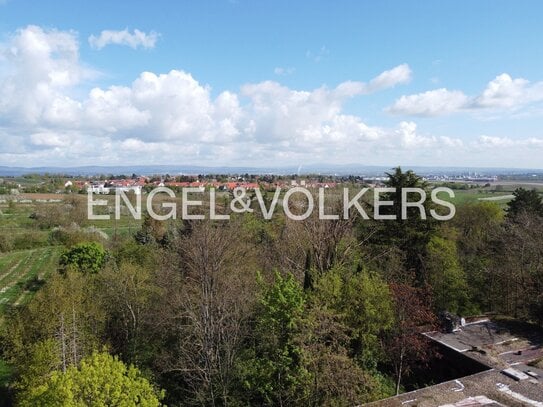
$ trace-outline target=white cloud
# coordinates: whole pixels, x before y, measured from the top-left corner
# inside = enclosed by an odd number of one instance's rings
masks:
[[[461,91],[442,88],[412,95],[402,96],[394,102],[394,104],[386,109],[389,113],[419,116],[435,116],[453,113],[461,111],[492,110],[507,111],[513,112],[527,105],[543,101],[543,82],[530,83],[527,79],[520,78],[514,79],[505,72],[489,82],[481,94],[474,97],[469,97]]]
[[[528,80],[520,78],[514,79],[509,75],[505,73],[498,76],[492,81],[487,86],[480,96],[475,99],[474,106],[482,108],[496,108],[515,109],[530,103],[543,100],[543,82],[539,82],[531,85]]]
[[[99,36],[92,35],[87,39],[92,48],[100,50],[106,46],[112,44],[128,46],[134,49],[141,47],[147,49],[154,48],[159,36],[159,34],[153,31],[146,33],[137,29],[130,33],[127,28],[121,31],[109,30],[103,30]]]
[[[7,45],[0,49],[0,55],[4,62],[4,75],[0,77],[0,112],[3,117],[0,122],[35,124],[46,121],[49,125],[64,124],[74,119],[74,113],[79,103],[66,94],[82,81],[97,74],[83,66],[79,60],[79,46],[76,33],[69,31],[45,30],[36,26],[29,26],[17,31],[10,39]]]
[[[412,76],[408,64],[399,65],[365,82],[345,81],[332,88],[324,86],[308,90],[291,88],[274,81],[245,84],[240,90],[214,92],[187,72],[175,70],[165,73],[142,72],[131,84],[124,86],[96,87],[87,92],[81,90],[93,73],[79,59],[79,44],[76,32],[52,30],[29,26],[16,32],[0,47],[0,160],[4,165],[70,165],[126,163],[198,163],[240,165],[275,165],[322,162],[374,164],[404,163],[407,158],[418,164],[431,163],[439,155],[441,163],[456,164],[454,157],[471,149],[479,151],[504,151],[512,147],[536,152],[543,150],[543,142],[537,137],[520,142],[508,139],[482,138],[471,144],[458,138],[426,134],[412,120],[385,127],[368,123],[360,117],[347,111],[344,106],[352,98],[407,83]],[[401,103],[419,105],[418,114],[433,114],[445,110],[471,109],[473,105],[506,106],[502,94],[515,95],[515,100],[537,100],[538,85],[503,78],[476,103],[462,94],[445,90],[409,99]]]
[[[384,71],[368,83],[356,81],[346,81],[337,86],[335,90],[336,95],[340,97],[351,97],[359,95],[369,94],[384,90],[388,88],[392,88],[400,84],[406,84],[411,80],[412,72],[410,68],[407,64],[401,64],[389,70]]]
[[[66,147],[69,143],[69,139],[66,137],[64,135],[52,132],[42,132],[36,133],[30,136],[31,143],[37,146],[44,147]]]
[[[416,123],[412,122],[401,122],[398,129],[397,128],[396,133],[400,142],[403,147],[408,149],[421,148],[425,148],[430,147],[436,143],[436,139],[433,137],[425,137],[417,134],[417,127]]]
[[[404,84],[408,83],[411,79],[412,75],[412,71],[408,65],[404,63],[392,69],[383,72],[375,78],[371,80],[367,87],[367,92],[369,93],[377,91],[384,89],[393,87],[399,84]]]
[[[480,149],[483,148],[493,148],[497,147],[504,148],[543,148],[543,138],[538,138],[534,137],[522,139],[512,139],[508,137],[504,137],[481,135],[473,144],[473,146]]]
[[[385,110],[394,114],[403,114],[423,116],[435,116],[455,112],[465,108],[469,102],[469,98],[460,91],[450,91],[444,88],[437,89],[418,94],[406,96],[402,96],[390,107]]]

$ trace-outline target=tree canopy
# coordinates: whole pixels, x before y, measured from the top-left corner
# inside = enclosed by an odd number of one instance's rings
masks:
[[[164,392],[156,390],[142,374],[138,369],[132,366],[127,366],[116,357],[112,356],[106,352],[95,352],[82,360],[80,364],[68,367],[65,372],[58,370],[53,371],[43,384],[26,389],[19,397],[19,407],[50,407],[54,406],[75,407],[105,407],[114,406],[125,407],[136,406],[157,407],[161,405],[160,401],[164,396]]]
[[[538,193],[535,189],[529,190],[522,188],[518,188],[513,192],[514,198],[507,205],[507,213],[509,217],[514,217],[521,214],[526,212],[535,214],[539,216],[543,216],[543,203],[541,198]]]
[[[94,242],[84,242],[76,245],[67,250],[61,255],[59,263],[62,267],[67,268],[69,267],[84,273],[97,273],[102,268],[105,263],[106,257],[106,252],[104,248],[100,243]]]

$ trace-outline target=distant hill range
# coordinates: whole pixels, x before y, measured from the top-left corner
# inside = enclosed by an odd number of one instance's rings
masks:
[[[295,174],[304,175],[311,174],[334,175],[349,175],[380,176],[391,170],[393,166],[368,166],[352,164],[344,165],[331,165],[311,164],[313,165],[295,166],[261,167],[194,166],[186,165],[145,165],[123,166],[92,166],[70,167],[16,167],[0,166],[0,176],[20,176],[30,174],[60,174],[70,176],[118,175],[122,174],[129,175],[135,174],[140,175],[163,175],[168,174],[172,175],[225,174],[265,174],[288,175]],[[480,176],[536,174],[543,175],[543,169],[482,168],[470,167],[442,167],[406,166],[402,169],[410,169],[421,175],[443,175],[476,174]]]

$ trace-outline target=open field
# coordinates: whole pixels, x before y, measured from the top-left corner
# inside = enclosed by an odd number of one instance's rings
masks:
[[[128,235],[139,229],[141,225],[141,220],[134,219],[127,211],[123,210],[120,219],[115,220],[115,214],[111,213],[111,219],[90,221],[87,218],[87,195],[38,194],[29,193],[15,196],[4,195],[0,197],[0,234],[8,234],[15,239],[19,237],[23,240],[27,238],[29,234],[33,234],[33,240],[37,240],[37,246],[45,247],[49,245],[48,238],[51,231],[49,227],[40,227],[32,217],[34,213],[52,213],[57,212],[61,214],[69,211],[65,207],[75,204],[80,205],[80,213],[79,218],[73,220],[82,227],[93,226],[101,230],[111,237],[116,234],[121,235]],[[100,195],[94,198],[107,200],[110,208],[114,208],[115,196]],[[142,208],[144,212],[146,197],[142,197]],[[160,203],[162,197],[157,197],[156,202]],[[96,207],[94,211],[98,213],[101,208]]]
[[[538,191],[540,195],[543,195],[543,183],[532,182],[534,183],[509,181],[502,181],[495,183],[491,183],[490,186],[466,189],[453,189],[456,196],[449,201],[453,202],[456,205],[460,205],[468,203],[483,202],[488,201],[493,202],[502,207],[505,208],[507,203],[513,198],[513,193],[517,188],[534,189]],[[449,200],[448,198],[446,194],[439,194],[442,199]],[[436,184],[436,186],[441,186],[440,184]]]
[[[16,306],[24,304],[30,299],[32,295],[43,283],[50,273],[57,269],[60,247],[48,247],[4,253],[0,255],[0,313],[10,306]]]
[[[457,205],[468,203],[474,203],[480,201],[492,201],[497,204],[505,206],[505,204],[511,200],[511,193],[506,191],[500,192],[494,192],[486,190],[472,189],[474,190],[454,190],[455,197],[450,200]]]

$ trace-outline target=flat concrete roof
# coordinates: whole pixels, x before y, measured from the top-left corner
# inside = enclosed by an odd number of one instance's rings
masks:
[[[517,340],[517,337],[512,334],[507,330],[502,328],[496,323],[489,320],[468,324],[462,327],[458,330],[451,333],[445,333],[436,331],[424,334],[434,340],[458,352],[465,352],[475,348],[482,349],[489,346],[504,343],[504,342]]]
[[[424,388],[372,403],[367,405],[378,407],[412,406],[427,407],[463,407],[484,405],[493,406],[528,406],[543,407],[543,362],[533,367],[530,362],[543,359],[543,337],[539,330],[525,324],[514,325],[514,321],[490,320],[486,319],[467,324],[453,333],[429,332],[423,334],[442,345],[488,366],[489,370]],[[501,373],[507,368],[509,374]]]
[[[372,407],[431,407],[456,405],[461,406],[463,404],[456,404],[470,398],[484,397],[494,402],[493,406],[530,406],[543,407],[543,384],[539,381],[532,382],[527,380],[517,381],[503,374],[499,371],[492,369],[486,371],[410,392],[394,397],[367,404]]]

